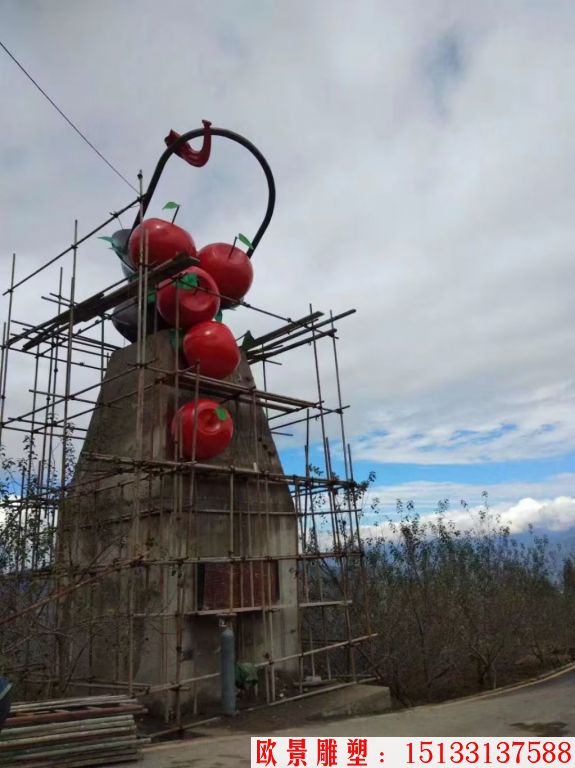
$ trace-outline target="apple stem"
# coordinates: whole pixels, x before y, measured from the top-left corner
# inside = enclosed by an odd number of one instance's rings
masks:
[[[238,238],[235,235],[233,242],[232,247],[231,245],[230,251],[228,255],[228,259],[230,258],[233,252],[236,243]]]
[[[173,224],[175,221],[175,220],[180,208],[180,206],[178,205],[175,210],[171,223]]]

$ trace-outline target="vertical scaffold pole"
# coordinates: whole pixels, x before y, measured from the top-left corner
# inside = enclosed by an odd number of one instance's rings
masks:
[[[235,635],[231,624],[222,618],[220,625],[222,631],[220,637],[221,661],[221,701],[222,713],[227,716],[232,716],[236,714],[236,697],[235,674]]]

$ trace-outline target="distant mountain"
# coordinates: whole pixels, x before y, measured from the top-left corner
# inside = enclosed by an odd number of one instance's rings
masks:
[[[569,555],[575,555],[575,528],[571,528],[566,531],[556,531],[540,530],[536,529],[533,534],[537,537],[541,537],[546,536],[552,546],[556,546],[560,545],[562,554]],[[534,537],[530,534],[526,532],[512,535],[514,539],[523,543],[528,544]]]

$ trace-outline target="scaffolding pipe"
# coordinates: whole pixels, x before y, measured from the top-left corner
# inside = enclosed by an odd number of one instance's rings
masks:
[[[220,637],[221,665],[221,703],[222,713],[227,716],[234,716],[236,712],[235,660],[235,638],[234,631],[230,623],[222,620],[222,629]]]

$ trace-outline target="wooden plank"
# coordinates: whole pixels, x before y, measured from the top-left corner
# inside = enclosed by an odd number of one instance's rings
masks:
[[[8,342],[8,346],[13,346],[17,341],[29,339],[23,346],[23,350],[29,350],[48,338],[60,328],[67,327],[72,315],[74,325],[94,319],[126,300],[138,296],[139,284],[139,276],[110,293],[100,292],[74,305],[73,310],[68,309],[51,319],[12,337]],[[150,289],[154,288],[159,282],[172,276],[186,267],[199,264],[197,259],[183,254],[148,271],[147,281]],[[31,338],[30,334],[38,334]]]
[[[106,715],[112,715],[116,713],[127,714],[125,713],[142,714],[145,710],[139,705],[124,706],[120,709],[116,708],[100,708],[97,710],[82,710],[74,712],[48,712],[36,715],[30,714],[10,718],[5,722],[5,727],[12,728],[24,725],[72,721],[76,719],[91,719]]]

